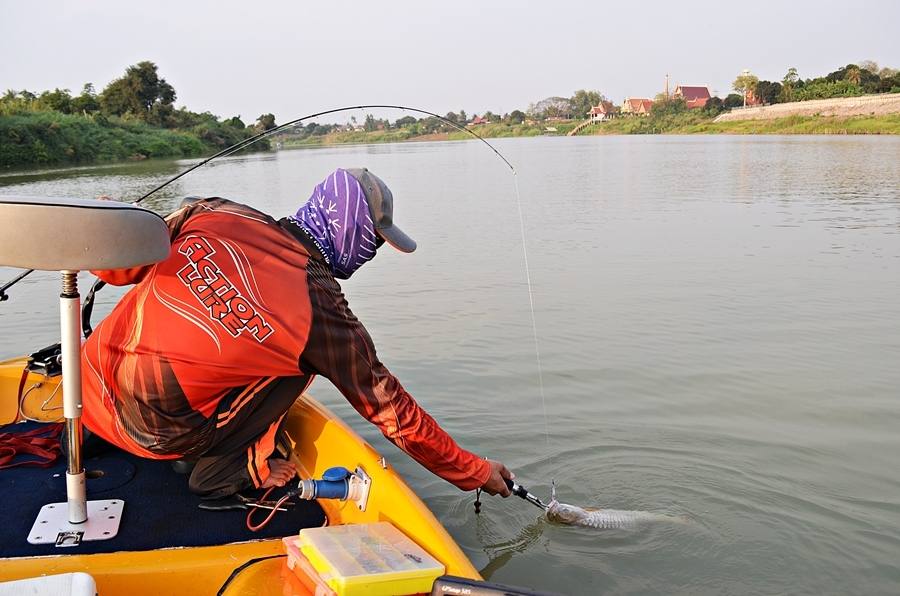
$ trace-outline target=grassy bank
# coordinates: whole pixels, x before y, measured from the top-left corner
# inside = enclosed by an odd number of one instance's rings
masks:
[[[411,128],[400,128],[399,129],[368,131],[334,131],[325,135],[309,136],[299,138],[284,136],[279,139],[285,147],[293,147],[347,144],[362,144],[392,142],[417,141],[469,140],[472,136],[459,130],[422,134],[418,134]],[[533,124],[517,124],[493,123],[471,127],[470,130],[485,138],[531,137],[547,134],[564,135],[578,125],[580,121],[570,120]],[[550,134],[545,130],[547,126],[556,128],[556,132]]]
[[[900,134],[900,113],[880,116],[859,116],[844,118],[813,116],[794,116],[767,121],[753,120],[714,123],[708,122],[689,125],[673,131],[682,134],[829,134]]]
[[[673,115],[625,118],[621,118],[588,127],[580,134],[900,134],[900,114],[877,116],[863,116],[844,118],[813,116],[794,116],[772,120],[751,120],[714,123],[712,117],[706,116],[700,112],[690,112]]]
[[[191,126],[177,129],[156,127],[136,118],[109,116],[99,114],[83,115],[65,114],[53,111],[33,111],[0,116],[0,167],[22,167],[39,165],[76,164],[157,158],[175,158],[205,155],[231,145],[249,136],[248,130],[219,122],[212,116],[200,115]],[[263,141],[254,145],[256,150],[268,148],[268,143]]]
[[[900,114],[881,116],[866,116],[843,118],[795,116],[771,121],[746,121],[714,123],[711,115],[698,111],[662,114],[645,117],[623,117],[589,126],[579,132],[579,136],[600,135],[657,134],[900,134]],[[407,129],[367,131],[342,131],[299,139],[283,138],[285,147],[415,141],[463,140],[471,139],[470,135],[457,130],[450,132],[421,135]],[[484,138],[529,137],[549,134],[564,135],[582,122],[571,120],[529,125],[493,123],[470,128]],[[557,129],[555,133],[546,132],[547,125]]]
[[[205,122],[186,130],[176,130],[153,127],[139,120],[115,117],[69,115],[56,112],[34,112],[0,117],[0,166],[15,167],[58,164],[104,162],[155,157],[172,158],[205,155],[240,140],[245,133],[222,124]],[[900,114],[843,118],[812,116],[794,116],[773,120],[754,120],[714,123],[712,116],[699,111],[657,114],[646,117],[623,117],[585,127],[579,135],[657,134],[900,134]],[[421,135],[409,128],[369,131],[338,131],[303,138],[281,137],[285,147],[471,139],[469,134],[456,130]],[[547,134],[564,135],[581,122],[572,120],[527,124],[490,123],[472,128],[474,132],[486,138],[529,137]],[[556,129],[554,133],[546,132],[548,125]],[[266,143],[254,147],[266,148]]]
[[[201,155],[209,148],[196,136],[185,133],[151,127],[140,121],[126,121],[118,118],[90,117],[63,114],[56,112],[39,112],[0,117],[0,163],[4,166],[23,166],[68,163],[84,163],[155,157],[177,157]]]

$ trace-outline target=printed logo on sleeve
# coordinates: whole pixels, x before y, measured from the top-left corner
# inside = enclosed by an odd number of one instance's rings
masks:
[[[246,299],[235,287],[211,258],[216,252],[205,238],[192,235],[186,238],[178,248],[178,252],[187,258],[187,264],[176,273],[178,277],[202,305],[207,308],[210,318],[220,323],[233,337],[237,337],[246,330],[260,343],[270,336],[274,331],[250,300]]]

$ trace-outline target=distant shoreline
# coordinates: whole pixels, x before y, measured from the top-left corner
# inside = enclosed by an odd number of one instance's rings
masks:
[[[663,135],[706,134],[754,135],[798,134],[845,135],[900,135],[900,114],[841,117],[795,115],[771,120],[747,120],[714,122],[712,118],[692,111],[670,117],[659,118],[636,116],[628,116],[588,125],[578,132],[577,136],[654,134]],[[359,144],[454,141],[469,140],[472,136],[462,131],[442,132],[416,135],[405,129],[368,131],[340,131],[299,139],[288,136],[271,137],[271,146],[281,145],[284,149]],[[526,124],[491,123],[468,128],[486,139],[549,136],[566,136],[584,120],[563,120]],[[172,158],[201,158],[210,150],[185,134],[149,128],[148,133],[154,134],[156,154],[151,157]],[[133,162],[139,157],[120,153],[116,155],[107,154],[95,159],[52,160],[44,162],[0,164],[4,171],[21,171],[34,168],[104,165]],[[170,146],[168,142],[173,138],[178,141]],[[194,143],[182,148],[185,141]],[[156,134],[169,136],[157,139]]]
[[[726,134],[749,135],[799,134],[845,135],[851,134],[878,135],[900,135],[900,113],[876,116],[831,117],[821,116],[791,116],[769,120],[744,120],[725,122],[713,122],[713,118],[704,118],[682,123],[674,122],[652,132],[634,129],[636,124],[642,124],[640,116],[621,118],[589,125],[575,136],[593,136],[649,134],[665,135],[678,134]],[[465,140],[473,137],[461,131],[404,136],[388,131],[342,131],[295,141],[286,136],[282,141],[284,148],[340,145]],[[469,128],[475,133],[485,138],[514,138],[544,136],[565,136],[583,121],[571,120],[546,123],[539,125],[523,125],[489,124]],[[556,131],[546,131],[549,126]]]

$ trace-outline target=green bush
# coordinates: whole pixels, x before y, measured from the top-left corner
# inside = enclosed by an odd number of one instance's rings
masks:
[[[182,132],[154,128],[138,120],[114,117],[107,118],[78,115],[68,115],[57,112],[31,112],[0,116],[0,166],[20,166],[119,160],[140,157],[179,157],[200,155],[211,148],[195,136]]]
[[[849,97],[862,95],[866,92],[857,84],[846,80],[830,81],[818,80],[809,83],[800,88],[794,90],[794,100],[799,101],[833,98],[838,97]]]

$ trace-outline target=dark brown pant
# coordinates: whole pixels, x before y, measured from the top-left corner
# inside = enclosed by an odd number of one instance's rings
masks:
[[[277,436],[287,412],[309,383],[311,376],[268,377],[239,390],[235,390],[221,401],[209,423],[214,426],[209,446],[197,460],[189,479],[190,491],[208,498],[224,497],[249,488],[259,488],[268,476],[268,458],[275,452]]]

